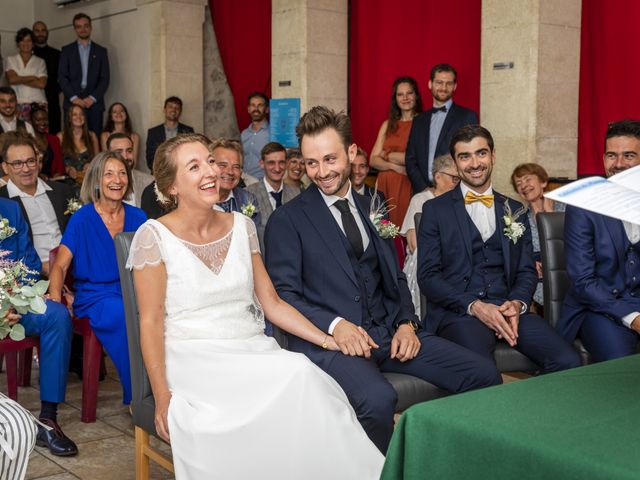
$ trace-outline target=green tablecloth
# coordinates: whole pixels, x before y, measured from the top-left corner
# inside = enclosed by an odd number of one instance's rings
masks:
[[[441,479],[448,480],[462,479],[511,480],[542,479],[546,480],[627,479],[640,479],[640,354],[629,357],[436,400],[417,405],[404,412],[396,426],[382,475],[383,480]]]

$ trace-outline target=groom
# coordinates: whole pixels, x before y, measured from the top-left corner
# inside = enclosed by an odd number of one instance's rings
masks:
[[[297,133],[309,177],[314,185],[272,214],[265,231],[265,258],[268,271],[279,295],[335,340],[341,351],[331,352],[293,336],[288,337],[291,350],[303,353],[335,379],[342,387],[369,437],[383,453],[387,450],[393,428],[393,417],[397,400],[395,391],[380,372],[397,372],[419,377],[452,392],[459,392],[501,383],[501,378],[491,361],[425,331],[416,317],[404,274],[400,271],[391,240],[382,240],[369,218],[368,199],[354,194],[349,180],[351,165],[357,154],[357,147],[352,141],[350,120],[346,115],[318,106],[306,113],[299,122]],[[371,349],[368,336],[380,347]]]

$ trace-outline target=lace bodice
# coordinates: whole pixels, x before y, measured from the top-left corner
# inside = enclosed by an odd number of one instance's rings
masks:
[[[251,254],[260,252],[256,230],[253,221],[239,213],[234,213],[234,223],[232,229],[219,240],[201,245],[190,243],[174,235],[167,227],[155,220],[149,220],[139,228],[133,240],[126,268],[142,269],[149,265],[164,264],[167,274],[167,287],[165,299],[165,335],[169,338],[246,338],[264,331],[264,315],[254,292],[252,261]]]

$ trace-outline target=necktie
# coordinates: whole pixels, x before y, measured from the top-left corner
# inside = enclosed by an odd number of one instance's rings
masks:
[[[232,197],[225,201],[218,203],[218,204],[224,211],[228,213],[229,212],[234,211],[233,206],[233,202],[234,198]]]
[[[487,208],[491,208],[493,206],[494,198],[494,194],[479,195],[470,191],[466,193],[464,200],[465,205],[473,203],[479,201],[484,204]]]
[[[273,191],[269,192],[276,202],[276,208],[280,208],[278,207],[282,206],[282,190],[279,192],[277,192]]]
[[[433,107],[432,110],[433,113],[440,112],[446,113],[447,111],[447,109],[446,105],[444,105],[440,107]]]
[[[354,216],[353,215],[350,210],[348,200],[340,200],[334,203],[334,204],[341,214],[341,219],[346,236],[352,247],[357,258],[361,257],[364,250],[362,237]]]

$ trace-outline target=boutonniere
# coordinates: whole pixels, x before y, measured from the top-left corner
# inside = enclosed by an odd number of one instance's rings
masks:
[[[503,216],[503,220],[505,227],[503,230],[504,235],[515,244],[517,244],[518,239],[523,235],[526,229],[523,223],[515,221],[527,211],[526,207],[521,208],[514,213],[512,213],[508,200],[506,200],[504,204],[505,215]]]
[[[251,218],[255,215],[256,211],[256,208],[251,201],[241,206],[241,213],[246,216],[250,218]]]
[[[64,213],[66,215],[72,215],[83,206],[82,202],[79,199],[75,198],[70,198],[67,203],[67,208]]]
[[[9,220],[5,218],[0,217],[0,241],[1,241],[13,235],[16,231],[16,229],[10,225]]]
[[[384,217],[395,207],[389,207],[386,201],[381,203],[377,195],[377,183],[376,183],[373,194],[371,198],[370,211],[369,217],[377,231],[379,236],[384,239],[393,239],[398,235],[399,229],[396,225]]]

